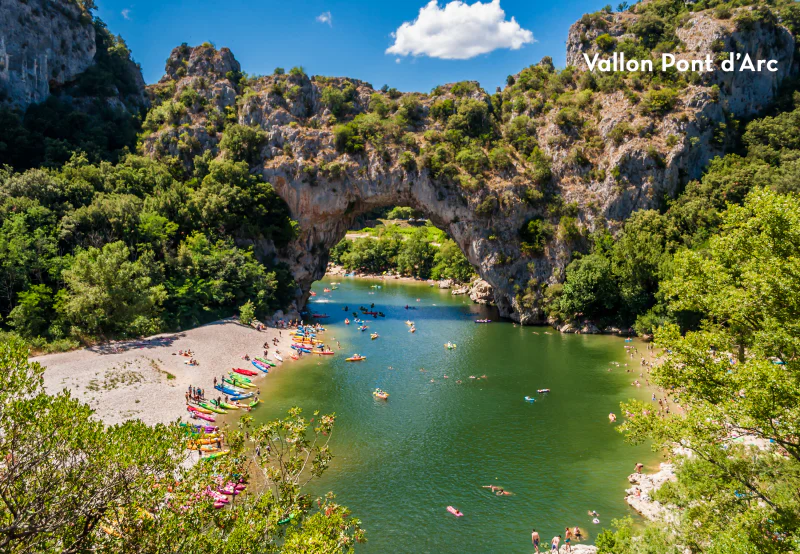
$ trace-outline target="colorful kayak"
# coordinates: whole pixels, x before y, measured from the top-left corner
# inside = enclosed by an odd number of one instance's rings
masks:
[[[524,399],[524,400],[531,403],[535,402],[536,399],[529,396],[525,396]]]
[[[345,359],[348,362],[353,362],[366,360],[366,356],[360,356],[356,354],[356,355],[353,356]]]
[[[254,400],[249,403],[249,407],[252,408],[256,407],[260,402],[261,404],[261,399],[257,399],[255,400]]]
[[[209,414],[213,413],[210,409],[203,407],[187,406],[187,410],[191,412],[203,413],[204,414]]]
[[[373,396],[380,399],[388,399],[389,395],[390,394],[380,389],[375,389],[377,390],[373,391]]]
[[[443,345],[447,349],[454,349],[458,346],[456,344],[449,342]]]
[[[247,383],[252,383],[252,379],[248,377],[243,376],[234,372],[230,372],[229,375],[230,378],[235,381],[238,380]]]
[[[229,400],[236,401],[241,400],[253,397],[255,393],[241,393],[239,394],[231,395]]]
[[[283,359],[281,355],[277,353],[276,352],[275,357],[278,361],[283,362]]]
[[[258,375],[258,372],[241,368],[234,368],[233,371],[242,375],[249,376],[254,376]]]
[[[464,514],[452,506],[448,506],[446,510],[457,517],[461,517]]]
[[[372,340],[378,339],[380,335],[377,333],[373,333],[370,335]]]
[[[276,365],[275,363],[268,359],[263,357],[256,357],[256,360],[261,362],[266,365],[271,367],[275,367]]]
[[[224,451],[216,452],[202,458],[204,460],[210,460],[218,458],[224,456],[228,455],[230,453],[229,449]]]
[[[268,373],[269,371],[268,367],[264,364],[262,364],[257,361],[251,361],[252,365],[264,373]]]
[[[228,395],[238,395],[243,393],[243,391],[237,390],[233,388],[219,384],[215,386],[215,389]]]
[[[336,353],[335,352],[330,350],[326,351],[315,350],[313,353],[320,355],[333,355]]]
[[[218,404],[221,408],[230,409],[237,409],[240,407],[239,406],[222,401]]]
[[[225,414],[228,412],[227,411],[223,409],[206,402],[201,402],[200,405],[202,407],[212,411],[212,412],[220,414]]]
[[[191,410],[187,410],[193,415],[191,416],[211,422],[215,422],[215,418],[213,416],[200,412]]]
[[[243,381],[232,379],[228,377],[223,377],[223,382],[238,387],[245,389],[254,387],[254,386]]]
[[[294,345],[294,344],[290,347],[293,349],[302,352],[307,353],[311,353],[312,351],[308,348],[303,347],[299,345]]]

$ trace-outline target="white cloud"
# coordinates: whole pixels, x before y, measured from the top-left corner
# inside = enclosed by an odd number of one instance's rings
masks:
[[[121,14],[124,19],[128,20],[132,19],[130,17],[130,12],[131,10],[126,8],[121,11]]]
[[[332,27],[332,16],[330,11],[326,11],[317,16],[316,20],[321,23],[326,24],[327,24]]]
[[[445,59],[468,59],[501,48],[516,50],[526,44],[534,42],[533,34],[519,25],[513,17],[508,21],[499,0],[483,3],[478,1],[470,5],[458,0],[452,0],[441,9],[437,0],[431,0],[428,4],[421,8],[418,17],[412,22],[404,22],[392,35],[395,43],[386,50],[386,54],[401,55],[426,56]]]

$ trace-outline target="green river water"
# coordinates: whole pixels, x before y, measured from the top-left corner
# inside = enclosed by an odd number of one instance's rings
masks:
[[[632,513],[623,500],[626,478],[638,460],[652,468],[658,461],[646,446],[629,446],[608,420],[609,411],[619,413],[619,402],[635,397],[646,400],[650,393],[630,385],[639,371],[639,362],[628,358],[621,337],[560,334],[547,327],[520,327],[509,322],[473,323],[478,317],[498,318],[495,311],[427,285],[341,277],[316,283],[310,310],[330,314],[323,337],[329,345],[339,339],[342,347],[335,356],[307,356],[271,372],[260,384],[265,402],[252,414],[260,421],[284,416],[289,407],[301,406],[309,417],[315,409],[338,414],[331,447],[335,457],[332,466],[310,491],[319,496],[330,490],[363,521],[368,540],[357,552],[532,552],[530,533],[536,527],[545,542],[569,526],[581,526],[591,542],[603,524]],[[387,317],[368,320],[369,331],[359,332],[355,323],[345,326],[344,317],[372,303]],[[501,485],[514,495],[497,498],[481,485]],[[387,401],[375,399],[371,393],[378,386],[391,394]],[[586,511],[592,509],[600,514],[601,525],[593,525]],[[349,364],[344,358],[358,352],[368,360]],[[466,514],[458,519],[445,510],[451,504]],[[342,283],[337,291],[322,293],[332,280]],[[417,333],[408,333],[407,318],[416,322]],[[448,340],[458,345],[453,351],[442,347]],[[538,388],[551,388],[548,395],[535,394]],[[525,402],[525,395],[536,396],[536,403]],[[376,341],[369,338],[374,330],[381,335]]]

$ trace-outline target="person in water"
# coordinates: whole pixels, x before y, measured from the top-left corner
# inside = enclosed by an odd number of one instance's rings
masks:
[[[643,464],[639,462],[635,466],[635,471],[637,474],[641,474],[643,467],[644,467]]]
[[[553,551],[557,553],[559,549],[559,544],[561,540],[561,535],[560,535],[553,537],[551,544],[551,551]]]
[[[535,530],[537,529],[533,528],[531,536],[533,545],[537,554],[539,553],[539,546],[540,538],[539,533]]]
[[[495,493],[497,496],[512,495],[513,493],[506,491],[501,487],[492,485],[488,485],[490,486],[484,486],[481,488],[487,488],[491,490],[491,492]]]
[[[565,547],[567,552],[571,552],[571,544],[572,533],[569,527],[565,527]]]

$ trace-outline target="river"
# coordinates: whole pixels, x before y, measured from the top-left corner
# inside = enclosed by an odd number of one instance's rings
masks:
[[[283,416],[291,406],[300,406],[310,418],[313,410],[338,414],[331,447],[335,457],[332,466],[310,491],[319,496],[330,490],[362,520],[369,541],[356,549],[362,553],[395,552],[529,552],[531,528],[537,528],[545,542],[568,526],[581,526],[591,542],[603,524],[632,513],[623,500],[626,478],[638,460],[653,468],[658,461],[646,446],[628,446],[606,417],[628,398],[648,399],[648,391],[630,386],[639,373],[639,362],[628,358],[621,337],[560,334],[547,327],[520,327],[509,322],[473,323],[478,317],[498,318],[495,309],[474,305],[466,296],[454,296],[424,284],[339,277],[316,282],[310,310],[327,313],[325,340],[330,345],[338,338],[343,348],[334,356],[316,356],[288,362],[261,382],[264,402],[253,414],[260,421]],[[387,317],[368,320],[369,331],[359,332],[355,323],[345,326],[344,317],[371,303]],[[482,485],[500,485],[514,495],[497,498]],[[375,399],[371,393],[378,386],[391,394],[387,401]],[[344,358],[358,352],[368,359],[350,364]],[[598,511],[602,525],[592,525],[589,509]],[[446,511],[450,504],[465,514],[458,519]],[[341,283],[337,290],[323,294],[333,279]],[[417,333],[408,333],[407,318],[415,321]],[[443,347],[449,340],[458,346],[451,351]],[[536,394],[539,388],[551,388],[550,394]],[[379,332],[380,338],[371,341],[369,332]],[[526,394],[537,398],[533,404],[524,400]],[[643,343],[632,343],[645,352]]]

